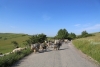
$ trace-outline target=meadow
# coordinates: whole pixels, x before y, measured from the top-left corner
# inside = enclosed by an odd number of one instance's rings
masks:
[[[75,47],[82,51],[84,53],[96,60],[96,61],[100,63],[100,33],[94,33],[95,36],[88,37],[84,38],[81,38],[73,40],[73,45],[74,43]]]
[[[27,38],[28,40],[30,36],[26,34],[22,34],[8,33],[0,33],[0,53],[5,53],[10,52],[14,49],[14,45],[10,42],[15,41],[19,44],[19,47],[24,47],[25,45],[24,46],[23,41],[27,40]]]

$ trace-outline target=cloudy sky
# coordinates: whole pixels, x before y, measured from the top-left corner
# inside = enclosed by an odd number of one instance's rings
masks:
[[[38,34],[43,33],[47,35],[48,36],[54,36],[56,35],[58,30],[61,29],[65,28],[69,33],[72,32],[76,34],[76,35],[81,34],[81,32],[85,30],[89,33],[98,32],[100,32],[100,0],[0,0],[0,33],[17,33],[34,34]]]

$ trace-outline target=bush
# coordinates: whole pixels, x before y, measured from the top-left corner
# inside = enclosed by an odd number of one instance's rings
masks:
[[[25,56],[26,56],[31,53],[30,49],[26,49],[28,50],[24,50],[20,53],[14,53],[6,56],[0,57],[0,67],[11,67],[11,65],[15,63],[15,62],[19,60]]]
[[[1,37],[0,37],[1,40],[3,38]]]
[[[4,38],[4,40],[7,40],[7,38]]]
[[[22,36],[26,36],[24,33]]]

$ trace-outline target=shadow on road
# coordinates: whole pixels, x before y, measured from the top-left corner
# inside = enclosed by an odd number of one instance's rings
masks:
[[[40,51],[39,53],[49,52],[53,50],[47,50],[45,51]]]
[[[61,50],[65,50],[70,48],[65,48],[63,49],[58,49]]]

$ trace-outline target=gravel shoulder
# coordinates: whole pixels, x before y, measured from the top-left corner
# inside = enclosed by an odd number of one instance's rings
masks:
[[[56,50],[58,51],[51,49],[53,48],[48,49],[47,52],[39,53],[33,54],[35,53],[33,53],[19,61],[13,65],[11,66],[14,67],[100,67],[100,66],[93,62],[92,60],[82,53],[75,48],[74,47],[71,42],[70,43],[64,44],[61,46],[60,50]]]

